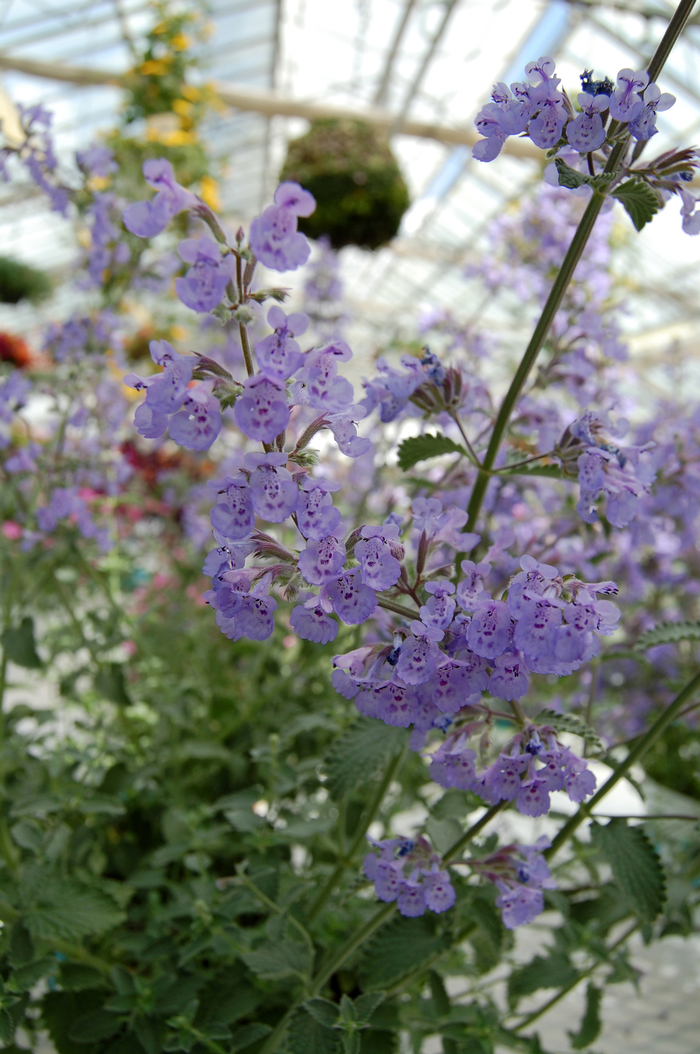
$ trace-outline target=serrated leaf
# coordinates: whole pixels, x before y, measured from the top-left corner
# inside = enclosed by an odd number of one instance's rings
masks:
[[[242,1026],[234,1030],[231,1037],[232,1041],[232,1049],[237,1052],[245,1049],[254,1043],[268,1035],[273,1031],[270,1026],[260,1022],[257,1022]]]
[[[579,736],[597,750],[602,750],[603,746],[595,731],[582,720],[573,714],[561,714],[550,709],[544,709],[538,713],[534,719],[536,723],[550,725],[558,731],[565,731]]]
[[[391,727],[375,719],[363,717],[357,720],[343,735],[333,743],[325,760],[328,775],[327,786],[331,797],[337,800],[374,776],[390,759],[402,749],[406,740],[406,730]]]
[[[573,966],[566,955],[561,952],[553,952],[547,957],[537,956],[525,965],[513,970],[508,980],[508,997],[511,1008],[515,1007],[521,998],[541,989],[566,986],[578,976],[578,972]]]
[[[358,1022],[363,1023],[368,1022],[376,1010],[386,997],[386,992],[379,991],[361,995],[354,1000],[354,1005]]]
[[[570,189],[575,189],[583,185],[588,184],[590,177],[582,174],[568,166],[561,158],[556,158],[555,163],[558,174],[558,181],[559,185]]]
[[[573,1050],[581,1050],[590,1045],[598,1036],[601,1030],[600,1007],[603,992],[590,982],[587,988],[587,996],[586,1007],[578,1033],[567,1032],[570,1038],[570,1045]]]
[[[612,193],[623,205],[638,232],[641,230],[661,208],[657,195],[648,184],[641,180],[631,179],[617,187]]]
[[[297,942],[286,940],[279,940],[272,943],[265,944],[254,950],[241,956],[243,960],[249,968],[261,978],[272,980],[295,975],[300,976],[308,975],[311,963],[308,950],[306,946]]]
[[[125,916],[111,896],[101,890],[75,882],[67,881],[48,881],[36,894],[24,917],[24,922],[33,936],[49,940],[53,939],[70,940],[105,932],[122,922]]]
[[[306,1010],[300,1009],[295,1013],[290,1022],[284,1048],[290,1054],[339,1054],[341,1047],[337,1033],[332,1029],[321,1024]]]
[[[68,1038],[79,1043],[91,1043],[110,1038],[120,1031],[122,1026],[121,1020],[114,1014],[102,1009],[96,1009],[81,1016],[73,1023],[68,1032]]]
[[[1,638],[4,653],[8,660],[25,668],[36,669],[43,667],[43,663],[36,651],[33,619],[27,615],[22,621],[18,628],[9,628],[4,631]]]
[[[643,650],[658,645],[669,643],[675,643],[687,640],[700,640],[700,622],[682,622],[674,623],[666,622],[659,625],[641,635],[634,646],[636,650]]]
[[[463,447],[447,437],[440,434],[426,434],[419,436],[411,437],[403,441],[398,447],[398,465],[404,471],[410,468],[418,462],[449,453],[458,453],[466,457],[466,451]]]
[[[13,1019],[6,1009],[0,1009],[0,1042],[9,1046],[12,1041],[15,1029],[15,1024]]]
[[[427,916],[415,918],[397,917],[380,931],[368,947],[362,962],[361,973],[364,987],[369,988],[387,987],[392,983],[429,961],[449,945],[449,938],[435,933],[433,920]]]
[[[331,1028],[336,1024],[339,1014],[339,1005],[318,997],[316,997],[307,1001],[304,1005],[305,1008],[317,1022],[327,1028]]]
[[[611,866],[614,879],[631,907],[643,922],[651,922],[661,913],[666,896],[664,869],[659,856],[641,827],[630,827],[625,819],[613,819],[606,825],[594,823],[591,829],[592,841]]]

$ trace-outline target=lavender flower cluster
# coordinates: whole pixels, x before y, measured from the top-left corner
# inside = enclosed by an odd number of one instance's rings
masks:
[[[661,92],[657,84],[650,82],[648,71],[625,68],[619,71],[614,85],[608,77],[595,82],[589,70],[581,76],[582,92],[577,95],[578,113],[574,108],[568,95],[559,88],[561,81],[555,74],[555,62],[550,56],[543,56],[524,67],[528,81],[494,85],[490,102],[479,111],[475,123],[483,138],[473,147],[473,157],[482,162],[492,162],[500,153],[507,138],[512,135],[527,135],[536,146],[549,152],[554,161],[559,158],[570,168],[594,177],[603,174],[610,149],[624,126],[637,143],[645,143],[657,133],[657,113],[668,109],[676,102],[673,95]],[[689,151],[682,156],[674,154],[657,159],[659,165],[638,171],[658,193],[661,205],[675,194],[681,198],[682,230],[691,235],[700,234],[700,199],[687,185],[698,162],[697,152]],[[590,193],[590,188],[578,186],[579,193]]]

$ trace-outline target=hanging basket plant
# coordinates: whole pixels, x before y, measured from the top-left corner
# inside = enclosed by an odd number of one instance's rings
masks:
[[[280,177],[281,181],[296,181],[313,194],[317,202],[317,209],[309,218],[299,218],[299,229],[314,240],[325,234],[336,249],[350,244],[374,250],[388,242],[397,234],[402,217],[410,205],[408,189],[387,141],[371,125],[351,119],[324,119],[314,121],[306,134],[289,143],[287,155]]]
[[[0,303],[16,304],[23,300],[28,300],[35,303],[47,298],[51,294],[52,286],[49,277],[42,271],[7,257],[0,257]]]

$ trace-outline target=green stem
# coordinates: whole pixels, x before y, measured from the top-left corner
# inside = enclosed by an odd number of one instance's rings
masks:
[[[462,849],[504,808],[507,802],[501,801],[495,805],[491,806],[482,817],[473,824],[461,837],[443,856],[443,862],[449,862],[459,855]]]
[[[516,1032],[528,1026],[544,1014],[582,981],[592,974],[602,963],[597,962],[581,973],[575,979],[565,986],[554,996],[537,1010],[527,1015],[525,1019],[512,1030]],[[636,921],[607,949],[609,954],[614,951],[630,937],[638,928],[640,923]]]
[[[326,983],[333,974],[350,956],[360,946],[396,911],[396,901],[383,905],[361,929],[357,931],[319,971],[314,981],[311,994],[316,995],[321,991]]]
[[[410,619],[413,620],[417,619],[419,615],[419,611],[413,611],[410,609],[387,599],[379,598],[377,602],[379,606]]]
[[[490,475],[513,410],[542,347],[587,243],[605,199],[603,195],[594,191],[573,237],[529,343],[497,415],[488,448],[474,486],[468,508],[468,520],[465,531],[472,532],[477,521]]]
[[[637,761],[643,757],[678,715],[687,701],[700,689],[700,673],[699,671],[677,696],[630,752],[625,760],[619,765],[608,779],[589,801],[582,804],[577,811],[560,830],[554,839],[550,848],[546,851],[545,856],[551,857],[577,828],[588,818],[594,806],[621,780]]]
[[[242,349],[247,373],[249,377],[253,376],[255,371],[248,337],[247,328],[244,323],[240,322],[239,325],[239,331]]]
[[[336,885],[346,870],[352,864],[353,859],[359,848],[364,842],[367,830],[377,814],[388,789],[397,772],[405,759],[408,746],[403,751],[392,759],[369,805],[368,809],[347,853],[337,865],[309,911],[308,916],[309,922],[316,918],[330,897]]]

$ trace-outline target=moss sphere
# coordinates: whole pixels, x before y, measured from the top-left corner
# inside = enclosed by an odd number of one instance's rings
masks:
[[[296,181],[313,194],[317,202],[317,209],[309,218],[299,218],[299,229],[314,240],[325,234],[336,249],[349,244],[373,250],[389,242],[397,233],[402,217],[410,205],[408,189],[387,141],[371,125],[351,119],[324,119],[314,121],[306,134],[290,142],[280,181]]]

